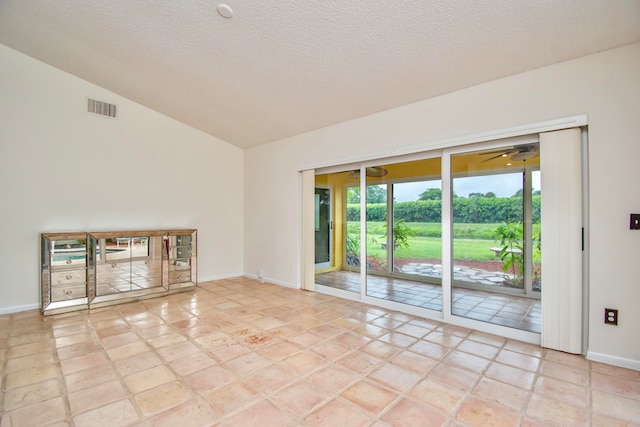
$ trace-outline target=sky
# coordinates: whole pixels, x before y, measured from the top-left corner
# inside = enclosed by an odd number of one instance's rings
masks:
[[[475,192],[482,193],[493,192],[498,197],[512,197],[522,186],[522,173],[514,173],[510,174],[493,175],[470,177],[462,177],[454,179],[454,192],[461,197],[468,197],[469,193]],[[441,188],[441,183],[438,179],[437,181],[428,181],[405,183],[396,183],[394,186],[394,197],[397,202],[412,201],[418,200],[420,194],[429,188]],[[533,190],[540,190],[540,176],[539,172],[533,172]]]

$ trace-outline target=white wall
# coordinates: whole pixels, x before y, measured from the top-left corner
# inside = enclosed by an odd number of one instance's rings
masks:
[[[637,329],[640,324],[640,231],[629,231],[629,212],[640,213],[640,143],[638,125],[640,118],[640,43],[624,47],[495,81],[439,97],[260,146],[246,151],[245,224],[245,273],[254,274],[262,267],[268,279],[291,286],[299,286],[299,265],[292,271],[288,265],[298,255],[300,197],[297,168],[311,165],[323,165],[347,160],[395,154],[396,149],[419,145],[426,149],[446,139],[588,113],[589,126],[591,245],[590,275],[589,344],[590,357],[640,369],[640,341]],[[602,324],[604,306],[620,309],[620,324],[616,327]]]
[[[199,281],[242,274],[243,228],[244,152],[236,147],[8,48],[0,44],[0,272],[0,313],[39,307],[39,233],[45,231],[158,229],[187,227],[198,229]],[[119,119],[110,119],[86,113],[86,97],[118,104]]]

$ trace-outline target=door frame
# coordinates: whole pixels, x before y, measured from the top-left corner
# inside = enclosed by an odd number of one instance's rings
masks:
[[[319,163],[308,164],[298,167],[298,171],[302,173],[320,170],[324,173],[348,170],[359,169],[363,172],[367,166],[395,160],[405,156],[411,158],[415,155],[427,155],[438,153],[442,155],[443,166],[440,173],[444,177],[450,175],[450,159],[445,160],[445,155],[449,157],[453,152],[468,149],[469,145],[483,142],[492,143],[499,147],[504,139],[572,128],[585,128],[588,124],[588,117],[584,114],[488,131],[473,133],[457,137],[419,142],[409,141],[403,146],[401,142],[388,151],[348,158],[337,158]],[[367,297],[363,289],[359,295],[323,287],[315,287],[320,292],[396,310],[444,322],[450,324],[469,328],[540,345],[540,334],[523,331],[451,315],[451,254],[444,256],[452,250],[450,221],[444,217],[451,214],[444,210],[450,209],[450,203],[445,203],[444,197],[450,198],[450,180],[443,180],[443,223],[442,236],[443,244],[443,312],[427,310],[387,301]],[[303,228],[300,233],[301,247],[309,251],[310,230]],[[313,275],[305,274],[300,276],[303,282],[300,286],[304,289],[314,289]],[[588,273],[583,276],[584,301],[588,301],[587,287],[588,281]],[[585,245],[583,271],[588,272],[588,245]],[[304,215],[301,224],[309,224],[309,211],[302,208]],[[588,198],[587,177],[583,175],[583,190]],[[361,268],[362,288],[366,285],[365,278],[366,270]],[[588,321],[583,321],[583,335],[587,336]],[[588,319],[587,306],[583,304],[584,319]],[[309,254],[303,252],[302,259],[308,259]],[[588,235],[588,223],[585,222],[585,234]],[[583,163],[588,156],[585,149]],[[585,174],[588,166],[583,164]],[[361,191],[365,185],[361,182]],[[303,264],[302,269],[308,271]]]

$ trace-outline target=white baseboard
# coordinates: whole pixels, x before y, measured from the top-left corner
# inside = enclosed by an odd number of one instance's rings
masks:
[[[228,279],[239,277],[241,277],[244,275],[241,273],[234,273],[232,274],[218,275],[214,276],[202,277],[198,277],[198,283],[201,283],[209,281]]]
[[[293,289],[301,289],[298,285],[272,279],[268,278],[259,278],[257,275],[244,273],[242,276],[258,280],[264,283],[269,283]]]
[[[20,306],[4,307],[0,307],[0,314],[7,314],[37,309],[41,308],[39,303],[34,303],[36,304],[29,304]]]
[[[589,361],[590,360],[603,363],[614,366],[640,371],[640,360],[636,360],[624,358],[607,354],[599,353],[588,351],[586,357]]]

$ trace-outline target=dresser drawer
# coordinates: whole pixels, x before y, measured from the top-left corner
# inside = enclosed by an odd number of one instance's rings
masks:
[[[84,298],[87,296],[86,291],[86,287],[84,283],[76,283],[78,284],[56,285],[52,286],[51,291],[51,302],[70,300],[80,298]]]
[[[187,271],[191,269],[191,262],[190,258],[186,258],[184,259],[179,259],[171,260],[169,263],[169,270],[170,272],[175,271]]]
[[[191,274],[190,270],[185,270],[187,271],[170,271],[169,276],[169,283],[171,284],[187,282],[191,281]]]
[[[55,287],[59,285],[64,286],[74,284],[80,284],[84,286],[86,282],[86,269],[78,269],[76,270],[57,271],[51,273],[51,285]]]

